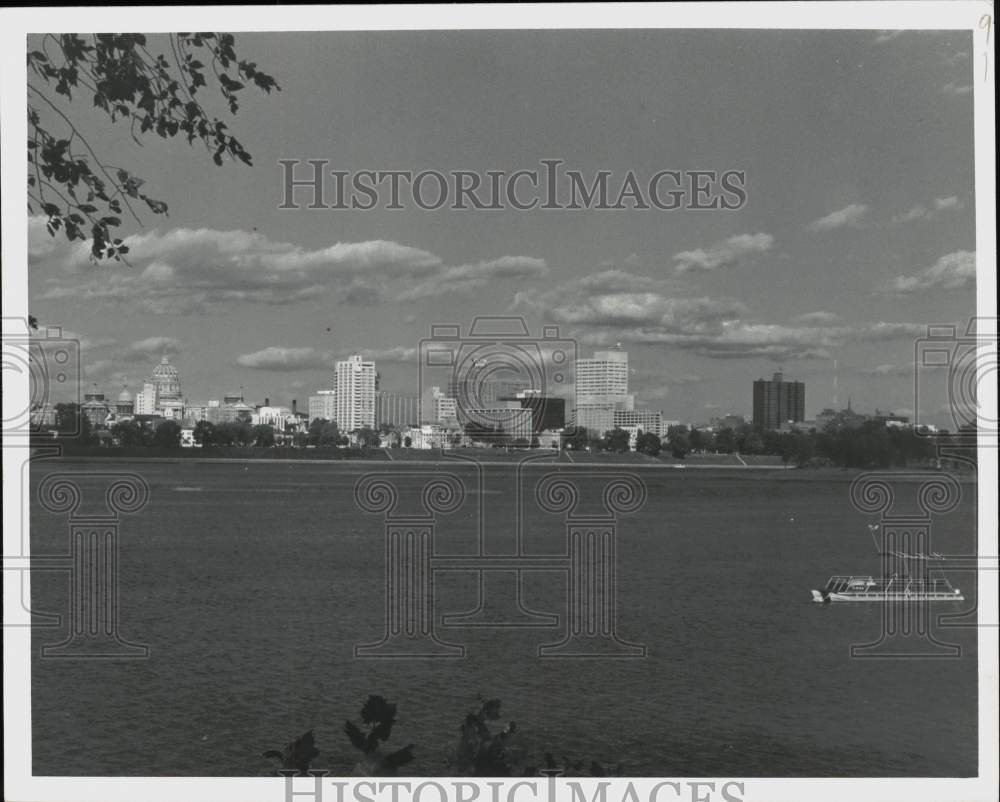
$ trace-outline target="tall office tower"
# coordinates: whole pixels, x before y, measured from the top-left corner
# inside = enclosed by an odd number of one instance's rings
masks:
[[[341,432],[351,432],[362,427],[375,428],[375,362],[364,361],[361,355],[353,355],[335,363],[335,420]]]
[[[627,352],[618,344],[608,351],[596,351],[592,359],[578,359],[576,365],[576,407],[574,415],[574,424],[592,431],[599,436],[614,428],[614,415],[616,411],[634,409],[634,396],[628,393],[629,362]]]
[[[784,381],[781,371],[774,373],[772,380],[759,379],[753,382],[753,424],[768,429],[778,429],[783,424],[790,421],[799,422],[805,420],[805,384],[800,381]]]

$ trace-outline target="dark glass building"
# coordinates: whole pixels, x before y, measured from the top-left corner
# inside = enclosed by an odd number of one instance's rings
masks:
[[[782,373],[777,371],[771,380],[759,379],[753,382],[753,424],[767,429],[779,429],[783,423],[790,421],[799,422],[805,420],[805,384],[799,381],[784,381]]]

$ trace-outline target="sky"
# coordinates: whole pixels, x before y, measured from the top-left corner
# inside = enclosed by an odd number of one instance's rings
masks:
[[[42,219],[29,219],[29,285],[31,314],[81,340],[84,381],[115,395],[125,383],[134,392],[164,354],[180,368],[183,395],[200,403],[243,389],[248,402],[290,404],[332,384],[332,361],[357,352],[375,360],[384,390],[418,393],[418,345],[438,323],[468,328],[475,316],[522,315],[534,336],[550,325],[576,344],[581,357],[619,342],[629,353],[636,406],[662,411],[667,419],[698,423],[728,413],[750,415],[753,380],[779,371],[806,384],[806,417],[828,407],[910,414],[918,402],[947,425],[947,382],[914,391],[914,346],[932,323],[965,327],[975,308],[975,239],[971,35],[964,32],[792,31],[660,31],[483,31],[239,34],[236,48],[276,78],[282,91],[268,95],[247,90],[229,126],[253,155],[253,165],[214,165],[203,149],[150,136],[141,147],[78,99],[72,116],[100,153],[144,177],[146,192],[169,203],[169,216],[123,221],[130,263],[90,263],[86,245],[48,236]],[[408,202],[400,209],[283,209],[283,159],[326,159],[333,170],[539,171],[541,159],[558,159],[587,176],[608,169],[615,187],[629,170],[645,180],[661,170],[745,171],[746,203],[738,209],[423,210]]]

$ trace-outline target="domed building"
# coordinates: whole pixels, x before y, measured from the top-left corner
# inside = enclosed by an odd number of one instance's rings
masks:
[[[181,393],[179,373],[178,368],[170,364],[168,356],[164,356],[161,361],[153,370],[150,377],[145,381],[139,399],[134,403],[135,414],[148,415],[159,415],[165,418],[179,420],[183,419],[184,403]]]
[[[88,420],[93,428],[100,428],[104,427],[111,412],[111,408],[105,398],[105,395],[99,391],[95,382],[89,393],[85,393],[83,402],[80,407],[82,413]]]
[[[131,393],[128,391],[127,386],[123,386],[122,390],[119,394],[115,406],[115,410],[117,418],[132,417],[134,410],[134,399]]]
[[[156,387],[158,399],[180,399],[181,395],[179,373],[178,369],[170,363],[168,356],[163,356],[161,362],[152,370],[151,380]]]

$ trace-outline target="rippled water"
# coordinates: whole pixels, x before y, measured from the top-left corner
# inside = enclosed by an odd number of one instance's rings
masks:
[[[850,506],[848,474],[811,475],[800,472],[640,471],[650,496],[642,510],[621,519],[619,529],[619,634],[648,648],[646,659],[615,661],[538,659],[535,647],[561,639],[554,629],[448,630],[442,637],[467,645],[465,660],[355,660],[352,647],[380,639],[384,621],[384,536],[381,521],[357,508],[352,491],[357,477],[376,466],[260,463],[78,463],[36,465],[32,485],[49,471],[119,471],[141,473],[152,489],[146,508],[122,519],[120,555],[121,633],[151,648],[148,661],[38,660],[37,647],[63,639],[59,630],[36,630],[32,696],[34,772],[43,775],[261,775],[274,767],[259,754],[313,727],[321,754],[314,767],[348,773],[357,759],[341,730],[371,692],[399,703],[400,719],[390,744],[417,744],[412,774],[442,774],[463,716],[481,696],[502,698],[504,718],[516,720],[528,747],[575,759],[621,764],[628,775],[855,775],[970,776],[977,772],[977,661],[975,629],[935,629],[938,638],[962,646],[960,660],[850,660],[849,644],[877,640],[882,612],[878,605],[814,605],[808,592],[834,573],[874,573],[879,564],[863,517]],[[507,467],[487,471],[483,493],[472,493],[462,509],[439,522],[439,553],[474,553],[479,505],[485,505],[487,552],[504,555],[514,550],[514,473]],[[968,553],[974,545],[975,486],[964,481],[961,507],[934,523],[935,551]],[[523,514],[526,552],[558,553],[565,545],[562,521],[539,510],[529,492]],[[467,611],[476,605],[475,573],[449,572],[436,579],[437,614]],[[66,552],[67,521],[32,504],[32,553]],[[525,577],[525,603],[534,610],[561,612],[566,605],[562,578],[538,572]],[[33,608],[65,611],[66,576],[38,573],[33,579]],[[949,576],[966,594],[965,610],[975,605],[974,576]],[[398,481],[405,502],[426,473]],[[526,477],[528,491],[544,469],[533,468]],[[450,468],[474,486],[468,467]],[[85,495],[100,488],[84,478]]]

